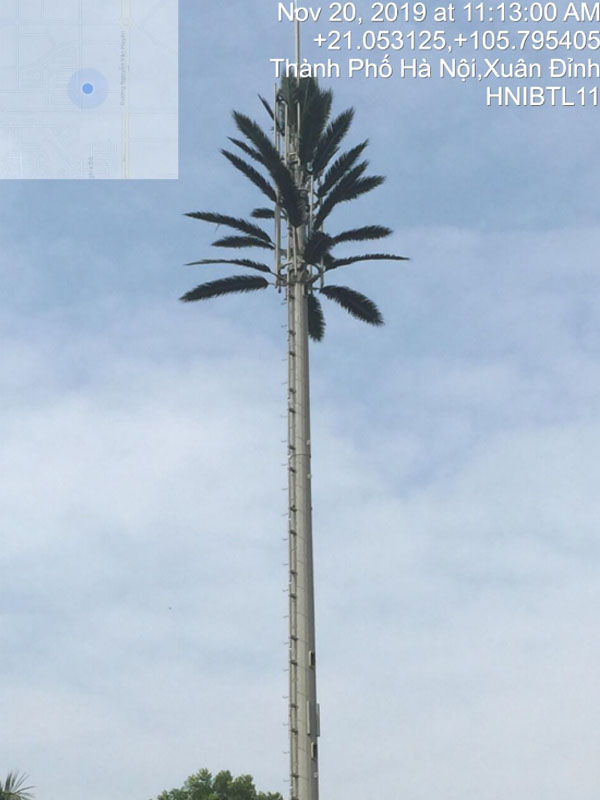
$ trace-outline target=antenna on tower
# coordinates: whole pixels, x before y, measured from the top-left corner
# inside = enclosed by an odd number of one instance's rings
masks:
[[[295,62],[299,67],[301,55],[300,38],[300,26],[301,24],[299,20],[295,20]]]
[[[301,29],[301,25],[300,20],[296,19],[295,24],[295,62],[297,75],[299,75],[301,54],[301,39],[300,35]],[[300,120],[300,100],[298,96],[296,120],[296,136],[298,137],[300,134],[301,125]]]

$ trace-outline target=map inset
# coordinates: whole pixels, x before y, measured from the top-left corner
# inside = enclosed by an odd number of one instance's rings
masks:
[[[97,179],[178,178],[178,0],[0,0],[0,179]]]

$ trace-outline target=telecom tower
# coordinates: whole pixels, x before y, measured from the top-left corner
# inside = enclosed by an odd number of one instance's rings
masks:
[[[312,267],[303,262],[304,245],[311,233],[314,190],[312,178],[304,182],[298,153],[301,121],[300,104],[291,109],[276,86],[275,95],[275,145],[293,176],[305,202],[305,220],[299,227],[287,226],[285,248],[283,244],[283,216],[279,198],[275,210],[275,267],[278,280],[284,275],[288,313],[288,413],[289,625],[289,724],[291,800],[318,800],[318,739],[320,727],[316,688],[316,654],[312,531],[308,326],[307,284],[314,276]],[[295,23],[296,64],[300,64],[300,22]]]

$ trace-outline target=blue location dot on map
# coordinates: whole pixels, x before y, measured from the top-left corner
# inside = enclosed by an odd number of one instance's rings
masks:
[[[78,107],[84,110],[88,110],[98,108],[106,99],[108,95],[109,87],[106,77],[98,70],[91,68],[85,68],[77,71],[71,76],[68,85],[68,95],[72,102]]]

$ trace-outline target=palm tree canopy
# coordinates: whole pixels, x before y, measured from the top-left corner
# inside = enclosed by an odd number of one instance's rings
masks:
[[[332,254],[337,245],[383,239],[393,234],[391,229],[381,224],[368,224],[333,234],[325,231],[324,226],[339,206],[369,193],[384,182],[384,176],[367,174],[368,161],[361,159],[368,144],[367,140],[339,153],[354,118],[354,109],[350,108],[332,117],[333,92],[321,89],[314,78],[284,77],[279,86],[276,111],[263,97],[259,97],[272,125],[283,134],[281,104],[285,103],[287,124],[299,132],[296,164],[288,165],[269,134],[255,121],[241,112],[233,111],[233,120],[241,138],[229,137],[232,144],[255,164],[228,150],[221,151],[231,164],[257,187],[272,205],[253,209],[249,216],[254,220],[271,220],[276,218],[275,208],[292,232],[306,225],[308,233],[299,252],[305,271],[309,334],[315,342],[324,337],[325,322],[317,291],[337,303],[355,318],[373,325],[383,325],[383,317],[374,302],[349,287],[323,285],[325,276],[333,269],[369,261],[406,261],[407,257],[379,252],[339,257]],[[212,246],[235,249],[256,248],[275,250],[273,238],[259,225],[247,219],[218,212],[199,211],[187,213],[189,217],[217,225],[224,225],[236,233],[215,240]],[[237,275],[201,284],[181,297],[185,303],[233,293],[252,291],[268,287],[269,283],[265,278]],[[247,258],[218,258],[193,261],[192,265],[233,265],[273,274],[274,270],[262,262]],[[276,285],[285,284],[289,276],[277,274]]]
[[[34,788],[33,786],[24,786],[25,781],[28,780],[28,776],[24,774],[20,774],[15,771],[10,771],[7,776],[3,784],[0,780],[0,800],[32,800],[33,796],[30,790]]]

